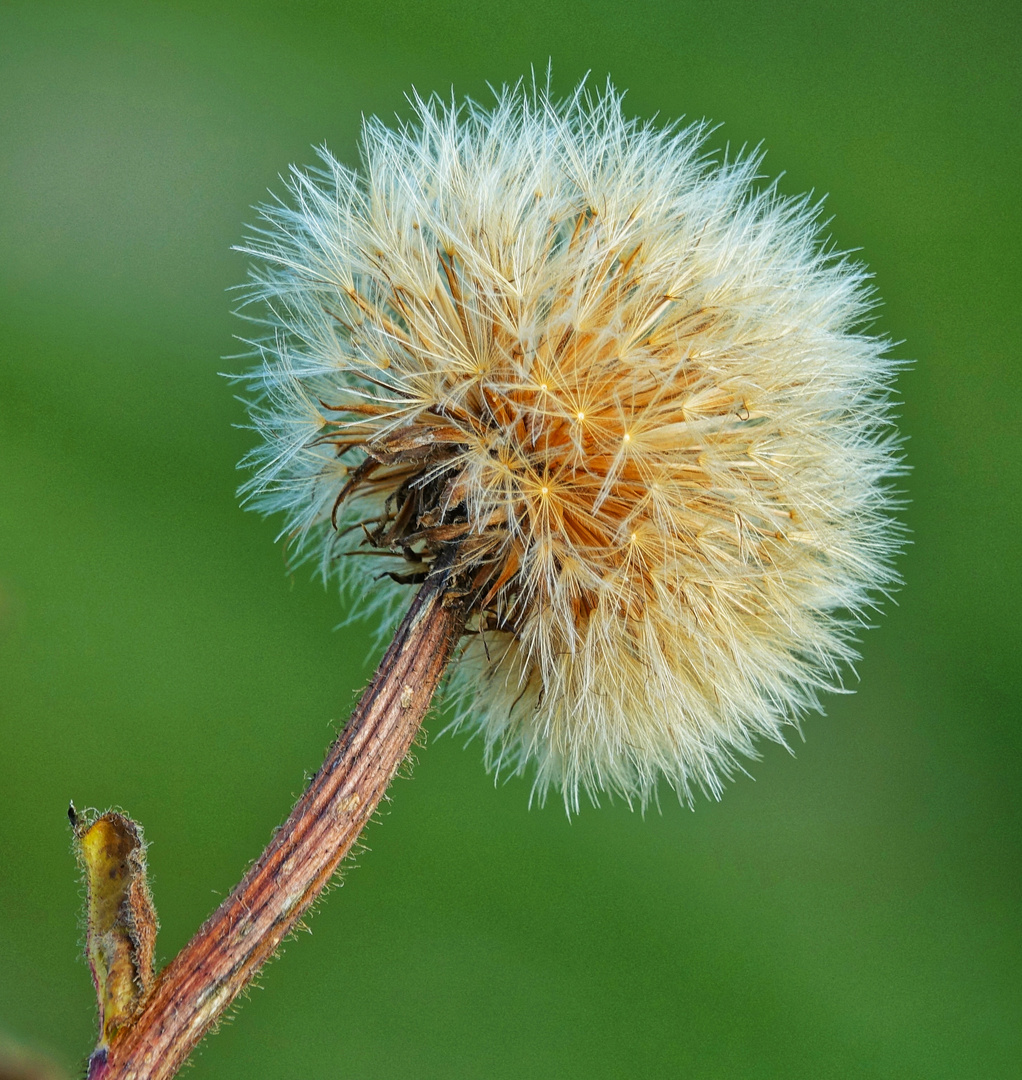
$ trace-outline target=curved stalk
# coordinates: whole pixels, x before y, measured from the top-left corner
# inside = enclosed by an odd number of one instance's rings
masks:
[[[420,588],[369,685],[315,777],[259,859],[188,944],[162,972],[138,1016],[90,1059],[88,1080],[167,1080],[175,1075],[191,1051],[278,948],[329,881],[370,818],[414,740],[465,624],[465,609],[455,593],[449,593],[452,551]]]

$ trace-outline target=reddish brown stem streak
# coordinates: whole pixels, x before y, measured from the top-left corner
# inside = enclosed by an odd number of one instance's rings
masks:
[[[168,1080],[183,1065],[190,1052],[277,949],[329,881],[375,809],[410,748],[465,624],[464,606],[445,593],[450,571],[438,567],[419,591],[368,687],[316,776],[270,844],[234,890],[159,977],[139,1016],[115,1037],[105,1054],[100,1049],[90,1061],[89,1076],[97,1080]]]

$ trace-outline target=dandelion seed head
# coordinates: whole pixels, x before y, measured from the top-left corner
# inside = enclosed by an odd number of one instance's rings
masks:
[[[263,222],[245,249],[259,260],[249,294],[262,325],[251,415],[262,440],[246,461],[255,474],[242,490],[264,512],[283,512],[293,550],[390,611],[451,543],[470,582],[470,630],[454,675],[457,726],[481,733],[490,766],[517,772],[534,766],[536,793],[559,787],[570,810],[604,790],[646,804],[662,776],[687,800],[699,789],[714,796],[761,736],[779,741],[855,658],[853,632],[896,576],[890,564],[902,541],[889,482],[899,471],[898,440],[890,419],[890,387],[897,365],[861,326],[873,303],[864,268],[824,246],[817,204],[758,186],[760,156],[711,158],[704,152],[707,125],[657,127],[626,117],[614,88],[557,102],[541,89],[503,89],[491,107],[413,98],[414,120],[393,130],[373,118],[364,125],[361,170],[349,170],[323,150],[321,169],[291,172],[288,198],[262,209]]]

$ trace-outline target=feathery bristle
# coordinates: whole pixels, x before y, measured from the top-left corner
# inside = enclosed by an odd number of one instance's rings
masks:
[[[626,119],[614,89],[592,98],[582,87],[566,104],[521,86],[501,92],[492,109],[414,98],[415,123],[395,131],[372,119],[365,124],[361,175],[322,152],[324,170],[291,173],[291,200],[263,209],[264,225],[245,250],[262,260],[250,296],[264,303],[263,366],[251,376],[261,398],[252,413],[264,440],[249,458],[257,473],[243,489],[263,511],[283,511],[294,547],[346,581],[367,582],[388,606],[454,541],[472,581],[472,630],[457,668],[458,724],[482,731],[490,764],[519,770],[534,760],[538,793],[558,784],[572,810],[581,791],[609,790],[646,804],[661,774],[687,799],[696,787],[713,794],[759,735],[774,739],[839,682],[859,616],[896,577],[889,564],[902,539],[887,481],[899,468],[887,392],[897,364],[884,356],[885,342],[855,331],[872,305],[863,268],[824,250],[815,204],[756,189],[757,156],[713,162],[702,155],[706,125],[661,129]]]

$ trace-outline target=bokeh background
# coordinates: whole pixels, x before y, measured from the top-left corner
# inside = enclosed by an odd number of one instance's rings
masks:
[[[552,59],[555,90],[567,93],[587,70],[626,89],[634,114],[720,120],[717,146],[762,143],[785,192],[826,191],[837,245],[860,248],[884,300],[877,325],[915,365],[900,378],[913,544],[899,563],[907,584],[864,643],[856,694],[831,698],[790,754],[772,745],[720,802],[641,815],[606,804],[568,822],[560,805],[528,809],[528,781],[493,784],[475,746],[433,737],[366,838],[366,850],[229,1023],[197,1053],[191,1077],[534,1078],[1011,1078],[1022,1071],[1020,868],[1020,382],[1019,348],[1020,8],[1014,3],[802,3],[336,2],[4,3],[0,19],[0,1039],[45,1050],[74,1073],[93,1044],[94,998],[82,955],[81,898],[65,807],[122,807],[145,824],[162,931],[157,953],[169,960],[259,851],[302,787],[371,671],[366,629],[336,631],[345,611],[304,570],[289,574],[272,525],[237,508],[235,463],[252,441],[223,370],[238,370],[229,287],[245,278],[245,259],[230,250],[290,162],[311,163],[316,143],[354,164],[361,114],[407,115],[406,90],[477,96]]]

